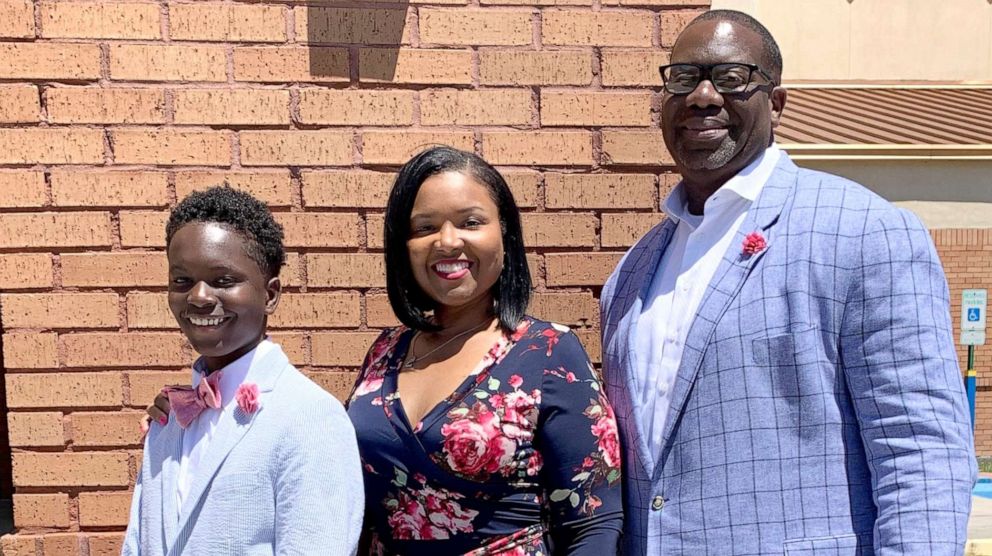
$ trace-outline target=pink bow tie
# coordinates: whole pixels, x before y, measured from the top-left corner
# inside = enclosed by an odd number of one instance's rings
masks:
[[[169,386],[162,389],[162,393],[168,397],[171,408],[180,426],[185,429],[195,420],[204,409],[209,408],[217,409],[221,407],[222,401],[219,387],[222,371],[216,371],[201,379],[195,389],[190,386]]]

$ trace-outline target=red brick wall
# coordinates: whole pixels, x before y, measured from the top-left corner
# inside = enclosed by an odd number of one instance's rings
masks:
[[[594,358],[598,358],[596,289],[626,246],[659,219],[656,206],[675,181],[658,129],[657,69],[684,23],[707,6],[709,0],[436,0],[309,7],[293,1],[98,1],[0,0],[0,310],[18,534],[2,541],[3,554],[116,554],[141,453],[137,417],[161,385],[189,378],[182,369],[195,357],[175,328],[164,302],[163,224],[168,208],[192,190],[226,180],[268,201],[286,228],[290,259],[284,277],[289,289],[271,326],[295,363],[337,395],[346,391],[375,330],[394,323],[383,290],[381,215],[393,170],[414,152],[436,141],[475,151],[504,169],[522,208],[537,290],[532,313],[577,326]]]

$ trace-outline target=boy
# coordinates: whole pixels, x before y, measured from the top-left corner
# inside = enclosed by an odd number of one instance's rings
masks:
[[[282,230],[264,204],[245,193],[224,186],[189,195],[172,211],[166,229],[169,270],[169,305],[184,335],[201,355],[193,367],[192,386],[164,388],[172,413],[150,425],[122,554],[129,556],[165,555],[290,554],[341,555],[355,554],[363,514],[363,483],[354,431],[340,403],[293,367],[279,346],[266,338],[266,321],[278,305],[281,289],[278,273],[285,259]]]

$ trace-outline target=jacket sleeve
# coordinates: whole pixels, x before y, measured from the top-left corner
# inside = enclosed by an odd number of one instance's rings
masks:
[[[323,398],[318,402],[313,402],[307,410],[301,410],[289,429],[280,454],[280,466],[276,484],[276,554],[319,554],[354,555],[357,550],[364,509],[364,486],[354,428],[338,400]]]
[[[138,469],[136,484],[132,496],[132,501],[129,516],[128,524],[121,552],[122,556],[140,556],[141,552],[140,548],[141,526],[141,509],[142,479],[147,459],[143,458],[141,468]],[[148,454],[148,436],[146,435],[144,446],[144,453]]]
[[[856,412],[872,478],[873,497],[878,510],[874,539],[876,555],[914,554],[941,555],[961,554],[966,540],[972,490],[977,471],[970,419],[952,335],[948,289],[943,270],[929,235],[917,218],[904,210],[888,208],[867,222],[860,240],[860,256],[851,262],[853,271],[841,325],[840,358]]]

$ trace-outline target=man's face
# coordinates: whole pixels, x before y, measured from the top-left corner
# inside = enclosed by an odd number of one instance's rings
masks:
[[[771,143],[773,127],[777,126],[785,100],[785,89],[773,87],[764,76],[755,71],[750,85],[743,93],[718,93],[709,79],[703,79],[691,93],[678,95],[666,92],[663,97],[662,122],[664,140],[680,171],[687,179],[704,183],[725,181],[756,159]],[[727,21],[713,20],[693,24],[680,35],[672,52],[671,62],[698,64],[739,63],[754,64],[769,72],[762,59],[762,44],[760,36],[746,27]]]

